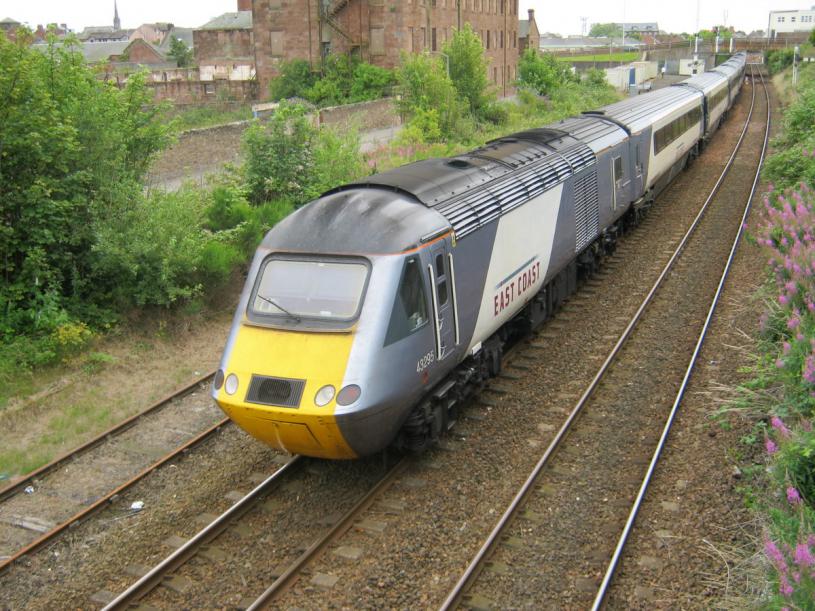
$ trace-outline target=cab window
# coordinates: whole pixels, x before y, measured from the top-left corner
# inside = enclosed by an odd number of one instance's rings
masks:
[[[428,321],[426,296],[420,268],[420,261],[416,256],[406,260],[402,276],[396,296],[385,341],[386,346],[406,337],[425,325]]]

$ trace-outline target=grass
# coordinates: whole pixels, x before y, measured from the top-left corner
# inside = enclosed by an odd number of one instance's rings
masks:
[[[618,62],[629,63],[637,60],[641,57],[641,53],[634,51],[629,52],[604,53],[569,56],[559,56],[558,59],[563,62],[572,63],[614,62]]]
[[[229,107],[216,105],[195,107],[171,113],[167,116],[172,122],[174,131],[178,133],[193,129],[198,129],[251,119],[252,115],[251,105],[233,106]]]
[[[117,417],[110,408],[109,403],[95,393],[93,399],[70,405],[60,412],[51,415],[42,435],[32,443],[15,448],[7,448],[0,451],[0,475],[22,474],[27,473],[42,466],[77,444],[77,440],[106,429],[113,425]]]

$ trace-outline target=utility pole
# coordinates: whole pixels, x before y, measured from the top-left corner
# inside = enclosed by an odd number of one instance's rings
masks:
[[[794,49],[793,64],[793,68],[792,83],[793,87],[797,85],[798,77],[798,67],[800,48],[799,46],[795,46]]]

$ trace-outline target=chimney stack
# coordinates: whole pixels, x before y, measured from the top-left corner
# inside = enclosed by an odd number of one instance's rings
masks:
[[[252,11],[252,0],[238,0],[238,11]]]

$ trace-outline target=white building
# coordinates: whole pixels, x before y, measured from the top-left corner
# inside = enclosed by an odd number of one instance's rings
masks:
[[[768,30],[768,37],[775,38],[779,35],[795,33],[810,32],[815,28],[815,5],[809,10],[799,10],[771,11],[769,15]]]

